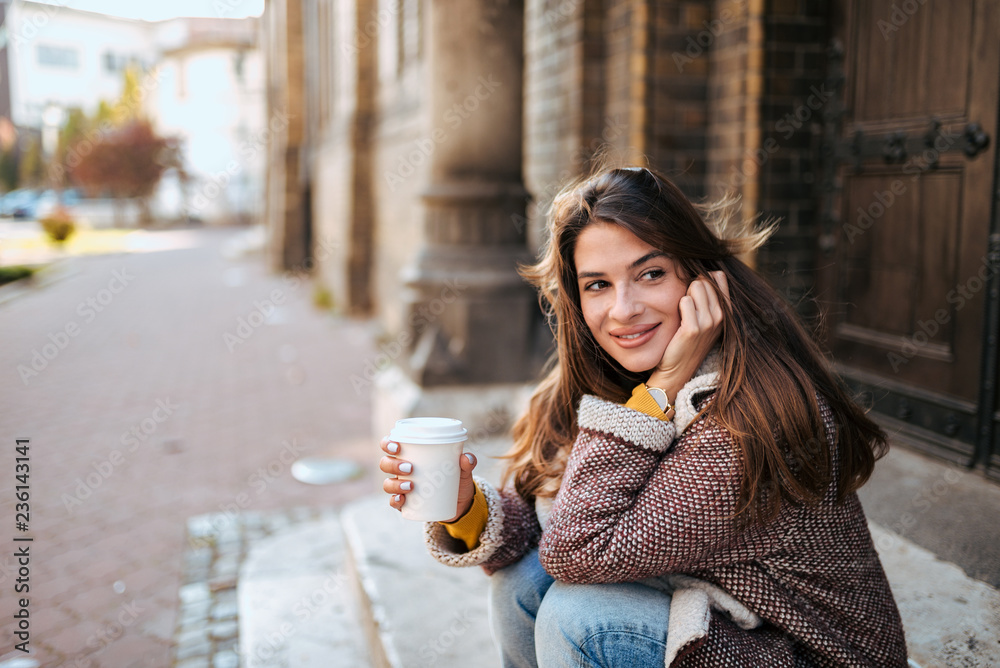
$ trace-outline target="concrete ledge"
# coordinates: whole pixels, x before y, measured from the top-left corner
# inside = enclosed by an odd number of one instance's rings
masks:
[[[1000,589],[1000,521],[1000,485],[985,478],[982,473],[924,455],[894,443],[888,455],[877,462],[871,479],[858,493],[868,518],[873,522],[936,554],[942,560],[956,564],[969,576]]]
[[[924,668],[945,667],[968,668],[1000,666],[1000,592],[984,583],[970,578],[956,565],[939,560],[934,554],[876,524],[870,523],[871,532],[902,616],[910,657]]]
[[[487,614],[488,579],[479,568],[455,569],[441,565],[428,555],[423,544],[422,523],[408,521],[389,508],[382,494],[346,506],[339,518],[329,515],[290,526],[254,542],[240,570],[238,589],[240,657],[245,668],[274,668],[278,666],[348,668],[422,668],[456,666],[498,667],[499,659],[490,636]],[[913,668],[970,668],[1000,666],[1000,591],[968,576],[957,565],[938,559],[933,553],[873,522],[871,532],[901,612]]]
[[[387,668],[472,665],[497,666],[499,662],[489,634],[487,619],[487,577],[478,569],[454,569],[439,564],[427,554],[423,544],[421,523],[405,521],[378,496],[352,504],[344,511],[343,522],[371,612],[371,632],[384,657],[376,665]],[[937,559],[932,553],[874,523],[869,525],[903,618],[912,665],[927,668],[974,668],[1000,665],[1000,592],[986,584],[968,577],[958,566]]]
[[[347,571],[343,532],[339,518],[330,518],[298,525],[260,541],[250,551],[240,570],[238,589],[241,665],[245,668],[272,668],[291,666],[298,668],[363,668],[371,665],[362,635],[357,602],[353,597],[352,575]]]
[[[406,520],[388,506],[383,495],[350,504],[343,512],[342,519],[358,575],[370,612],[369,631],[376,646],[372,651],[377,668],[435,668],[447,666],[499,667],[499,659],[490,636],[487,615],[488,577],[478,568],[457,569],[444,566],[430,557],[423,545],[423,524]]]

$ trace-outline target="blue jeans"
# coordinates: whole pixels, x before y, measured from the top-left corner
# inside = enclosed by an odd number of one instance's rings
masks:
[[[516,563],[493,574],[490,585],[490,619],[494,640],[499,649],[504,668],[611,667],[619,666],[661,668],[664,664],[670,596],[644,585],[632,583],[585,585],[556,582],[541,568],[536,549]]]

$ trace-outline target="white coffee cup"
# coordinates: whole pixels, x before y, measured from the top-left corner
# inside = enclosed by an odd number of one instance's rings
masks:
[[[462,455],[467,433],[460,420],[440,417],[417,417],[398,420],[388,436],[390,440],[400,445],[399,458],[412,463],[412,473],[398,476],[400,480],[413,481],[412,491],[406,493],[406,500],[401,510],[402,516],[407,519],[426,521],[446,521],[454,518],[457,507],[460,472],[459,459]]]

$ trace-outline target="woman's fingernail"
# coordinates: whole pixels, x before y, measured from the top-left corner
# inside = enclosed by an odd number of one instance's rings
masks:
[[[401,500],[401,495],[397,495],[399,494],[392,496],[393,503],[399,503]]]
[[[408,481],[407,481],[400,484],[400,489],[403,491],[410,491],[412,488],[412,482]]]
[[[412,464],[408,462],[399,465],[399,470],[401,473],[408,474],[412,472]]]
[[[465,457],[468,461],[471,464],[475,464],[475,460],[472,454],[470,453],[465,453]]]
[[[398,453],[399,449],[399,445],[397,443],[391,442],[387,444],[387,450],[391,453],[393,454]]]

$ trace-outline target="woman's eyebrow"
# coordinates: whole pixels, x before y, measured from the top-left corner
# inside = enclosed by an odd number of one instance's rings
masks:
[[[650,260],[660,257],[667,257],[666,253],[659,251],[653,251],[632,262],[628,267],[629,270],[633,270],[641,266]],[[604,272],[594,271],[586,271],[577,273],[578,280],[582,279],[599,277],[604,276]]]
[[[581,279],[599,277],[604,275],[604,272],[598,272],[592,271],[590,272],[580,272],[577,274],[578,280]]]
[[[650,260],[659,257],[666,257],[665,253],[661,251],[653,251],[643,256],[629,265],[629,269],[633,269],[637,268],[645,263]]]

